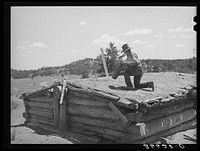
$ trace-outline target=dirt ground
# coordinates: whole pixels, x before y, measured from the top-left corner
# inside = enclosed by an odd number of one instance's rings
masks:
[[[12,100],[17,104],[15,108],[11,110],[11,129],[14,129],[15,133],[14,138],[11,142],[11,144],[80,144],[84,143],[91,144],[91,142],[83,141],[84,138],[74,134],[70,132],[65,134],[62,134],[45,130],[30,128],[24,125],[24,119],[22,115],[24,113],[24,109],[23,100],[19,98],[20,94],[27,91],[36,90],[44,86],[52,84],[54,80],[58,80],[62,78],[58,76],[59,77],[37,77],[33,79],[17,79],[11,80],[11,92]],[[143,76],[141,83],[147,81],[152,81],[151,80],[155,82],[155,92],[145,91],[139,91],[133,92],[127,91],[125,94],[128,96],[133,95],[132,93],[140,99],[144,99],[160,95],[164,97],[166,93],[170,93],[176,90],[180,87],[185,87],[196,84],[196,75],[192,74],[177,75],[176,73],[148,73]],[[112,77],[106,78],[94,78],[96,77],[85,79],[80,79],[80,77],[76,77],[74,80],[74,76],[70,76],[72,77],[67,77],[68,80],[75,81],[82,84],[82,85],[86,85],[94,88],[98,87],[106,91],[110,91],[114,93],[123,93],[115,90],[109,90],[108,84],[109,85],[111,84],[117,86],[125,86],[124,82],[123,77],[118,77],[118,81],[110,78]],[[196,144],[196,142],[185,139],[184,134],[196,139],[196,128],[192,129],[186,131],[180,132],[166,138],[164,138],[168,143],[173,144]],[[124,95],[124,93],[120,95]]]

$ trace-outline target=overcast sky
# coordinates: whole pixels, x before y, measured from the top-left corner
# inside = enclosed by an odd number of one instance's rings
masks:
[[[190,58],[194,56],[193,50],[196,49],[196,34],[193,30],[193,18],[196,14],[196,7],[144,7],[82,7],[75,7],[69,6],[63,7],[24,7],[16,7],[11,7],[11,68],[24,70],[37,69],[46,66],[61,66],[80,59],[89,58],[95,58],[100,52],[100,48],[104,49],[108,46],[109,42],[114,42],[117,48],[121,49],[122,44],[127,43],[133,48],[132,51],[136,53],[140,59],[181,59]]]

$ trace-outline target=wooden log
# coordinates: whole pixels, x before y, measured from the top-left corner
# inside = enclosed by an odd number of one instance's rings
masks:
[[[109,100],[115,100],[115,101],[119,100],[120,97],[112,95],[111,94],[105,93],[101,91],[93,91],[92,94],[105,98]]]
[[[28,98],[28,100],[33,101],[42,102],[49,103],[53,103],[54,102],[54,98],[52,97],[53,98],[49,98],[46,96],[40,96],[38,97]]]
[[[53,118],[53,113],[52,112],[48,112],[36,109],[29,108],[31,109],[28,110],[28,114],[29,113],[40,116],[49,118]]]
[[[144,143],[151,144],[155,144],[156,142],[157,141],[158,141],[160,137],[165,137],[170,136],[174,134],[182,131],[187,131],[185,130],[191,129],[196,127],[196,119],[195,118],[188,121],[178,125],[172,128],[161,132],[146,138],[132,142],[134,144],[146,144]]]
[[[55,129],[51,126],[46,125],[44,124],[40,124],[32,122],[28,122],[27,125],[29,127],[33,127],[31,126],[35,127],[39,127],[43,129],[51,131],[58,134],[62,134],[70,136],[77,139],[77,140],[81,141],[82,144],[95,144],[100,140],[99,138],[91,137],[75,133],[68,132],[66,131],[62,131],[62,133],[58,130]]]
[[[55,131],[53,132],[59,132],[53,129],[53,126],[47,125],[42,123],[38,123],[30,121],[29,122],[28,121],[26,125],[29,127],[38,127],[42,128],[46,130]]]
[[[81,124],[85,124],[93,126],[97,126],[101,127],[108,128],[115,130],[123,131],[124,129],[122,124],[120,120],[109,120],[103,119],[91,118],[87,117],[79,116],[70,115],[69,120],[71,122],[79,123]]]
[[[143,117],[143,113],[138,111],[137,111],[133,113],[126,113],[125,116],[128,120],[129,121],[141,122]]]
[[[41,108],[44,109],[53,110],[53,108],[52,103],[47,103],[32,101],[28,101],[27,104],[31,107]]]
[[[158,119],[150,121],[152,122],[143,123],[139,123],[136,125],[131,126],[127,128],[127,131],[133,134],[135,134],[131,136],[131,135],[123,137],[122,139],[127,140],[125,139],[132,141],[136,141],[134,140],[140,139],[153,135],[157,133],[171,128],[183,123],[192,119],[196,116],[196,111],[193,109],[189,109],[182,112],[183,113],[179,113],[172,115],[168,116]],[[137,133],[139,132],[140,134]]]
[[[147,104],[151,103],[158,102],[163,99],[161,98],[163,97],[155,97],[157,98],[148,99],[142,102],[145,103],[149,103]]]
[[[121,97],[120,97],[119,101],[115,102],[113,101],[114,104],[125,107],[131,109],[135,110],[138,109],[139,105],[138,107],[138,103],[136,103],[132,102],[125,98]]]
[[[67,128],[67,117],[66,112],[67,114],[66,107],[67,109],[66,105],[67,107],[66,100],[67,102],[66,98],[66,96],[63,100],[62,104],[60,104],[60,129],[62,130],[66,130]]]
[[[49,89],[53,88],[58,85],[60,85],[60,83],[58,82],[54,82],[52,85],[45,87],[41,89],[37,90],[33,92],[27,93],[25,94],[27,98],[27,95],[29,97],[33,97],[40,96],[48,92]]]
[[[184,96],[181,98],[177,98],[171,97],[160,100],[162,101],[154,106],[151,106],[147,107],[147,109],[148,111],[153,110],[166,108],[166,107],[178,105],[178,104],[188,102],[192,100],[185,98]]]
[[[108,71],[106,63],[104,53],[102,48],[101,50],[101,54],[103,62],[103,64],[106,76],[106,77],[110,76],[108,74]]]
[[[77,115],[89,117],[99,118],[108,119],[119,120],[119,118],[108,106],[107,108],[103,107],[94,106],[82,105],[78,105],[69,103],[67,107],[67,113],[73,115]]]
[[[128,133],[121,131],[119,131],[115,130],[102,127],[89,125],[87,124],[81,124],[73,122],[68,123],[70,124],[70,128],[75,127],[78,129],[82,129],[82,131],[86,130],[95,132],[99,133],[97,135],[101,134],[105,134],[113,137],[114,138],[121,138],[123,136],[127,135]]]
[[[90,92],[86,93],[81,92],[71,89],[69,89],[68,92],[68,97],[73,96],[71,97],[80,98],[91,99],[91,94],[88,93]]]
[[[25,112],[28,116],[28,109],[30,108],[27,103],[28,102],[27,98],[22,97],[24,98],[23,99],[25,110]],[[23,117],[26,119],[29,117],[27,116]]]
[[[46,94],[47,94],[48,90],[49,89],[39,89],[41,90],[36,90],[38,91],[28,93],[27,96],[30,98],[35,97],[42,96]]]
[[[53,103],[53,108],[54,108],[53,112],[54,118],[54,126],[57,130],[60,126],[60,108],[59,99],[55,99]]]
[[[60,91],[61,87],[60,89],[61,86],[57,86],[55,87],[54,87],[53,91],[53,95],[54,99],[58,100],[59,98],[60,100],[61,93],[61,89]]]
[[[35,122],[36,123],[40,123],[53,126],[54,124],[54,123],[51,119],[51,122],[49,119],[49,121],[38,119],[40,118],[36,118],[30,117],[32,118],[27,119],[27,121]]]
[[[82,129],[80,126],[79,128],[75,127],[71,127],[70,130],[71,130],[78,133],[90,136],[96,135],[98,133],[90,130]]]
[[[146,122],[150,120],[158,118],[163,116],[167,116],[167,115],[182,111],[183,110],[193,107],[193,103],[191,100],[190,102],[186,102],[173,105],[169,107],[161,108],[154,108],[154,110],[148,110],[148,111],[144,113],[145,112],[140,112],[136,111],[136,112],[132,113],[126,113],[128,114],[124,116],[126,116],[128,120],[138,122]],[[137,114],[135,113],[137,112]]]
[[[30,119],[31,118],[34,118],[46,121],[53,121],[53,119],[51,118],[44,117],[35,115],[33,114],[29,114]]]
[[[177,104],[173,106],[168,107],[155,110],[152,110],[148,112],[144,115],[143,116],[142,118],[137,121],[138,122],[142,122],[146,121],[145,122],[150,120],[164,116],[178,112],[179,112],[186,109],[193,107],[194,104],[191,100],[190,102],[180,103],[182,104]]]
[[[79,97],[69,94],[68,99],[68,103],[71,103],[79,105],[85,105],[94,106],[98,107],[96,106],[100,107],[104,107],[108,106],[108,101],[106,102],[101,101],[97,101],[92,98],[90,98],[80,97],[83,95],[79,95],[81,96]]]
[[[117,116],[121,119],[123,126],[125,126],[127,124],[128,120],[127,119],[119,110],[111,101],[109,104],[109,106]]]

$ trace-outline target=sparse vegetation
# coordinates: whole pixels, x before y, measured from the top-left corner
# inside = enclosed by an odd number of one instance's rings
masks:
[[[57,67],[43,67],[39,69],[35,70],[19,70],[11,69],[11,78],[13,79],[30,78],[32,79],[37,76],[45,76],[60,75],[62,74],[67,75],[71,74],[82,75],[84,79],[84,77],[90,73],[94,73],[100,75],[105,76],[104,71],[103,62],[100,53],[95,59],[91,58],[87,58],[70,63],[63,66]],[[141,61],[145,72],[165,72],[170,71],[186,73],[193,73],[195,72],[197,68],[196,63],[196,57],[192,57],[194,58],[184,59],[167,60],[155,59],[142,59]],[[105,57],[108,70],[109,74],[111,74],[115,69],[117,65],[117,58],[119,55],[120,50],[119,52],[114,44],[115,43],[110,42],[109,46],[105,49]]]
[[[15,109],[19,106],[17,98],[11,96],[11,112],[14,108]]]

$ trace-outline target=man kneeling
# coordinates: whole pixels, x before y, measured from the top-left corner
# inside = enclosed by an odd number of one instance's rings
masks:
[[[116,80],[120,72],[120,70],[125,64],[126,68],[124,72],[124,76],[125,82],[127,86],[133,88],[132,81],[131,83],[130,76],[134,76],[134,86],[136,89],[145,88],[152,88],[152,91],[154,91],[154,83],[152,82],[140,83],[143,73],[141,62],[138,58],[137,54],[131,52],[131,48],[127,45],[129,44],[124,44],[122,47],[122,51],[120,51],[124,54],[121,56],[126,56],[126,58],[125,60],[121,60],[121,64],[117,70],[113,73],[112,78]]]

